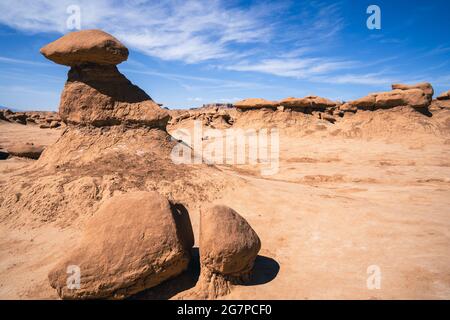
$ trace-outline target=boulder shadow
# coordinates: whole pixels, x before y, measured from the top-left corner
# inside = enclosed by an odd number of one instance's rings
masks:
[[[258,255],[255,260],[255,261],[251,277],[249,282],[242,285],[247,286],[261,285],[269,282],[276,278],[278,274],[280,269],[280,265],[273,259],[265,256]]]
[[[153,288],[148,289],[138,293],[128,298],[132,300],[167,300],[177,295],[177,294],[195,287],[200,275],[200,265],[199,248],[192,248],[192,257],[187,270],[175,278],[168,280]],[[265,256],[257,255],[251,277],[249,281],[239,285],[248,286],[252,286],[265,284],[275,279],[280,269],[279,264],[273,259]]]
[[[8,159],[9,155],[10,154],[6,152],[0,151],[0,160],[4,160]]]
[[[194,287],[198,282],[200,275],[200,255],[199,248],[194,247],[194,235],[190,218],[187,208],[180,203],[176,203],[170,202],[172,214],[175,221],[178,236],[186,250],[191,252],[191,258],[187,268],[183,273],[158,285],[158,286],[144,290],[128,298],[132,300],[166,300],[171,298],[182,292],[186,291]],[[273,280],[278,274],[280,266],[274,259],[259,255],[256,257],[250,280],[241,285],[248,286],[259,285],[267,283]]]

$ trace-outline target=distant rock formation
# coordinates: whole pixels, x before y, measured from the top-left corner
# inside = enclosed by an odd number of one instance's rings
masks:
[[[32,124],[38,125],[42,128],[57,128],[62,126],[63,124],[60,117],[57,112],[45,111],[32,111],[14,112],[9,109],[2,109],[0,112],[0,120],[6,121],[11,123],[15,123],[23,125]]]
[[[337,103],[328,99],[316,96],[306,96],[305,98],[299,98],[289,97],[279,101],[280,105],[286,107],[284,108],[289,108],[301,110],[308,112],[315,111],[325,111],[325,109],[335,107]]]
[[[437,100],[450,100],[450,90],[447,91],[442,93],[437,97]]]
[[[412,84],[414,85],[398,84],[392,84],[392,90],[402,90],[419,89],[425,92],[425,93],[431,101],[434,94],[434,90],[431,84],[427,82],[421,82],[423,83]]]
[[[267,108],[275,108],[280,105],[275,101],[271,101],[259,98],[249,98],[239,101],[235,102],[234,105],[236,108],[246,110],[252,109]]]
[[[355,112],[358,110],[368,110],[372,111],[380,109],[388,109],[401,106],[408,106],[422,112],[426,112],[432,100],[433,89],[429,83],[421,83],[416,85],[408,85],[396,84],[392,85],[393,90],[387,92],[373,93],[361,98],[344,104],[339,107],[340,110],[346,112]]]

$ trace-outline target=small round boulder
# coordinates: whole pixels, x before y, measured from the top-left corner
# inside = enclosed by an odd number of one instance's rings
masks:
[[[201,211],[200,222],[200,258],[202,268],[206,268],[212,272],[227,276],[233,276],[240,277],[250,273],[257,255],[261,247],[261,243],[259,237],[246,220],[235,211],[227,206],[217,205]]]

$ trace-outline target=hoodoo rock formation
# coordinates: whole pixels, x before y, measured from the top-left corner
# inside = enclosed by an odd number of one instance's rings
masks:
[[[51,282],[60,292],[63,297],[120,297],[158,283],[184,269],[186,262],[185,253],[191,245],[182,250],[175,237],[173,221],[169,219],[165,208],[166,218],[159,218],[164,212],[152,213],[150,201],[146,210],[142,206],[147,200],[135,205],[135,210],[126,204],[115,204],[124,210],[123,216],[111,205],[99,210],[110,199],[122,194],[139,191],[148,192],[156,191],[172,203],[181,203],[188,208],[197,208],[201,202],[214,199],[229,181],[215,167],[203,165],[175,164],[170,156],[177,143],[166,131],[166,124],[170,117],[167,111],[154,102],[143,90],[133,84],[117,70],[116,64],[127,59],[128,51],[118,40],[100,30],[87,30],[68,34],[43,48],[42,53],[52,61],[70,66],[68,79],[61,97],[59,115],[66,124],[59,139],[46,147],[39,159],[28,166],[14,172],[14,179],[0,186],[0,222],[14,226],[24,225],[39,226],[43,224],[89,226],[87,230],[104,230],[103,243],[88,249],[69,252],[67,258],[76,256],[88,270],[86,276],[93,276],[85,281],[87,292],[71,293],[63,288],[63,283],[57,274],[51,276]],[[97,214],[105,217],[112,215],[120,221],[126,220],[129,214],[138,215],[138,211],[144,216],[131,218],[129,231],[149,228],[150,221],[163,229],[153,230],[147,229],[150,233],[140,233],[141,239],[134,233],[129,235],[125,229],[110,225]],[[117,277],[106,281],[108,262],[116,256],[121,259],[110,269],[118,272]],[[101,246],[109,248],[102,265],[95,265],[91,258],[101,254]],[[128,253],[106,244],[107,238],[119,247],[121,242],[130,240]],[[153,261],[153,248],[163,254],[162,261]],[[148,222],[140,226],[141,218]],[[94,290],[101,282],[105,285]],[[130,248],[137,243],[136,250]]]
[[[66,84],[61,97],[59,112],[62,119],[67,123],[98,126],[113,125],[123,123],[129,125],[140,124],[164,129],[170,117],[166,111],[162,109],[142,90],[133,84],[117,70],[116,64],[126,60],[128,56],[128,50],[115,38],[99,30],[84,30],[70,33],[42,48],[41,53],[47,58],[60,64],[71,66]]]
[[[408,106],[425,113],[432,101],[433,89],[429,83],[419,83],[421,84],[413,85],[393,84],[392,86],[393,90],[387,92],[373,93],[361,98],[344,104],[340,106],[340,110],[356,112],[356,110],[368,110],[372,111],[380,109],[388,109],[401,106]]]
[[[423,83],[412,84],[414,85],[400,84],[392,84],[392,90],[402,90],[419,89],[423,91],[427,96],[429,100],[431,100],[434,94],[434,90],[431,84],[427,82],[421,82]]]
[[[177,213],[172,212],[170,202],[156,192],[144,192],[140,191],[116,196],[105,202],[86,226],[82,240],[78,248],[68,253],[49,274],[49,280],[52,287],[56,289],[62,299],[124,298],[145,289],[153,287],[168,279],[178,275],[187,268],[190,258],[190,252],[193,242],[188,240],[184,235],[193,231],[187,216],[188,224],[180,224],[181,219],[186,221],[186,217],[177,217]],[[79,286],[68,287],[67,276],[67,271],[70,266],[75,266],[79,267],[80,281]]]

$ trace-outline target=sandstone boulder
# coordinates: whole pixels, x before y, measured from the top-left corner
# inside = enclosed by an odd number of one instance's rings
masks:
[[[217,205],[202,211],[200,219],[200,253],[201,265],[214,272],[226,275],[234,275],[238,276],[249,273],[253,267],[253,263],[260,249],[261,245],[259,238],[256,233],[251,227],[246,220],[235,211],[229,207]]]
[[[436,98],[439,100],[450,100],[450,90],[447,91],[442,93]]]
[[[20,157],[34,159],[38,159],[42,153],[44,149],[44,147],[39,145],[35,145],[32,143],[17,143],[12,145],[7,149],[7,150],[10,155]]]
[[[200,220],[200,238],[199,242],[200,254],[201,275],[196,289],[197,295],[203,298],[215,298],[229,293],[231,285],[242,283],[248,281],[257,255],[261,247],[261,243],[259,237],[246,220],[235,211],[227,206],[217,205],[201,211]]]
[[[431,84],[426,82],[422,82],[424,83],[412,84],[414,85],[398,84],[392,84],[392,90],[402,90],[419,89],[425,92],[430,101],[434,93],[434,90]]]
[[[162,282],[179,274],[187,268],[190,258],[189,250],[193,243],[192,231],[188,217],[176,217],[180,212],[174,213],[171,209],[171,205],[166,199],[155,192],[136,192],[115,196],[104,203],[91,219],[87,225],[79,247],[68,253],[49,274],[49,281],[52,287],[56,289],[62,299],[123,298],[148,288],[154,287]],[[67,282],[67,270],[68,266],[78,266],[80,273],[80,288],[69,288]]]
[[[428,107],[431,102],[431,96],[427,94],[424,90],[420,89],[411,89],[407,90],[403,90],[403,99],[405,104],[414,108],[424,108]]]
[[[86,30],[71,32],[42,48],[40,51],[46,58],[56,63],[69,66],[74,66],[89,63],[104,65],[116,65],[128,59],[129,51],[119,40],[102,30],[93,30]]]
[[[271,101],[259,98],[248,98],[250,99],[245,99],[234,103],[234,106],[239,109],[245,109],[264,108],[275,108],[279,105],[276,101]]]

